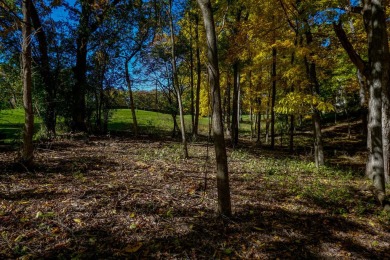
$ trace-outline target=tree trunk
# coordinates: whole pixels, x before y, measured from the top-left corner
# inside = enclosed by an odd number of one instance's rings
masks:
[[[382,131],[382,127],[388,129],[388,119],[387,114],[383,117],[382,110],[388,105],[388,101],[389,67],[389,54],[385,10],[385,2],[377,0],[363,0],[363,17],[366,31],[368,38],[368,63],[363,60],[357,53],[348,39],[342,26],[341,22],[332,24],[337,36],[350,58],[359,71],[363,73],[367,81],[369,87],[368,122],[368,133],[367,137],[368,157],[366,167],[366,173],[369,178],[372,179],[378,201],[383,205],[385,198],[385,169],[389,168],[386,162],[384,156],[388,157],[388,154],[384,155],[384,144],[383,140],[389,138],[387,130]],[[385,114],[389,112],[387,107]],[[381,99],[384,95],[384,100]]]
[[[126,82],[128,87],[130,102],[130,107],[132,115],[133,125],[134,136],[137,137],[138,135],[138,126],[137,121],[135,108],[133,94],[131,85],[131,81],[129,71],[128,64],[130,61],[131,60],[126,60],[125,63],[125,72]]]
[[[321,119],[320,112],[317,108],[313,107],[312,122],[313,120],[313,128],[314,150],[314,154],[316,167],[320,167],[320,166],[324,165],[324,157],[322,136],[321,129]],[[313,96],[318,96],[320,93],[320,88],[316,72],[316,65],[315,61],[309,61],[305,55],[304,62],[306,67],[306,71],[308,78],[310,82],[311,91]],[[313,41],[313,36],[310,29],[309,25],[307,23],[307,30],[305,33],[307,46],[311,45]],[[310,53],[311,57],[315,53]]]
[[[191,113],[192,133],[194,133],[195,123],[195,114],[194,94],[194,64],[193,55],[192,36],[192,25],[190,22],[190,90],[191,104],[190,111]]]
[[[266,112],[266,131],[265,136],[266,138],[265,143],[268,144],[269,142],[269,128],[270,122],[269,118],[270,108],[270,102],[271,92],[273,91],[269,90],[268,95],[268,102]]]
[[[23,39],[22,46],[22,74],[23,80],[23,100],[25,115],[25,121],[23,135],[23,145],[21,161],[27,166],[31,165],[33,161],[33,145],[34,123],[34,118],[32,102],[32,69],[31,46],[31,25],[30,18],[31,0],[23,0],[22,3],[23,20],[22,27],[22,35]]]
[[[368,173],[373,182],[377,194],[377,198],[382,205],[385,198],[385,163],[383,147],[382,124],[382,97],[384,85],[388,80],[388,48],[384,47],[387,43],[383,38],[386,34],[386,24],[384,6],[381,1],[375,0],[365,0],[363,13],[368,37],[368,52],[370,73],[369,82],[369,124],[371,139],[371,147],[369,157],[369,166]]]
[[[295,118],[294,115],[290,115],[290,129],[289,127],[290,133],[289,150],[292,154],[294,147],[294,122]]]
[[[231,136],[231,84],[229,80],[229,72],[227,72],[227,87],[225,95],[226,95],[226,134],[227,136]]]
[[[201,76],[201,62],[200,57],[199,36],[199,18],[197,14],[195,17],[196,21],[195,22],[196,28],[195,26],[196,54],[196,60],[197,64],[196,65],[197,77],[196,94],[195,115],[194,121],[193,136],[196,138],[198,134],[199,115],[200,103],[200,96]]]
[[[87,31],[89,27],[90,9],[89,4],[82,1],[81,4],[81,12],[79,28],[79,33],[76,39],[76,65],[74,69],[75,84],[73,86],[72,93],[73,97],[72,124],[72,131],[86,131],[86,124],[85,120],[86,116],[86,109],[85,96],[87,81],[86,75],[87,71],[87,57],[89,37],[89,32]]]
[[[218,200],[218,212],[223,215],[227,216],[231,216],[231,205],[229,181],[227,158],[226,151],[223,128],[221,103],[220,90],[217,44],[214,21],[210,0],[197,0],[203,14],[205,28],[206,32],[208,48],[208,60],[209,64],[208,68],[210,88],[212,93],[213,123],[213,133],[215,150],[217,167],[217,178]]]
[[[238,108],[239,110],[239,80],[240,82],[239,73],[239,64],[237,60],[233,65],[233,81],[234,79],[233,86],[233,96],[232,113],[231,132],[231,136],[233,148],[235,148],[238,144],[238,134],[239,128],[238,130],[239,113]]]
[[[271,149],[274,149],[275,145],[275,111],[274,111],[276,96],[276,60],[277,52],[276,48],[272,48],[272,55],[273,59],[272,64],[272,87],[271,106]]]
[[[362,128],[363,142],[367,144],[367,139],[368,133],[367,131],[368,123],[367,119],[368,115],[368,111],[366,101],[366,92],[368,88],[366,79],[365,78],[363,74],[360,70],[357,70],[357,75],[360,88],[359,91],[360,106],[361,114]]]
[[[261,98],[258,98],[258,108],[257,125],[257,138],[256,142],[257,144],[261,144],[261,109],[260,111],[261,107]]]
[[[185,129],[184,115],[182,101],[181,93],[179,83],[176,65],[176,57],[175,44],[174,29],[173,25],[172,8],[172,0],[169,0],[169,20],[170,24],[171,42],[171,54],[172,64],[173,78],[173,82],[174,88],[176,92],[178,103],[180,120],[181,130],[182,140],[183,150],[183,154],[184,158],[188,158],[188,153],[186,136]]]
[[[56,86],[53,82],[53,77],[49,62],[48,49],[47,38],[42,26],[38,13],[33,2],[31,2],[31,20],[34,27],[38,41],[38,45],[40,54],[40,58],[39,63],[40,63],[39,70],[41,76],[43,80],[45,88],[45,112],[43,120],[46,127],[47,133],[50,137],[55,136],[56,132],[55,128],[56,126],[56,107],[55,102],[56,90]]]

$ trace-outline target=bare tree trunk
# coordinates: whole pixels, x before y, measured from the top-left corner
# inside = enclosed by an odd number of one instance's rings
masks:
[[[82,10],[83,14],[79,25],[80,29],[80,33],[77,37],[76,42],[77,47],[76,64],[74,68],[75,83],[72,90],[73,97],[72,116],[72,131],[86,131],[87,129],[85,120],[86,118],[86,109],[85,96],[87,81],[86,75],[87,71],[87,47],[89,39],[88,33],[84,32],[88,26],[87,7],[84,6],[87,4],[82,4]]]
[[[290,137],[289,148],[290,152],[293,152],[294,146],[294,123],[295,119],[294,115],[290,115]]]
[[[233,86],[233,98],[232,113],[231,132],[231,136],[233,148],[235,148],[238,144],[238,132],[239,110],[238,112],[239,106],[239,80],[240,82],[239,75],[239,65],[237,60],[233,65],[233,81],[234,79]]]
[[[259,109],[257,117],[257,138],[256,142],[259,144],[261,144],[261,109],[260,111],[261,107],[261,98],[258,98],[258,109]]]
[[[133,125],[133,129],[135,137],[139,136],[138,135],[138,126],[137,121],[135,108],[133,94],[131,85],[131,81],[129,72],[128,63],[131,61],[127,60],[125,62],[125,72],[126,82],[128,87],[130,102],[130,107],[132,115]]]
[[[212,95],[213,121],[213,133],[217,167],[217,178],[218,200],[218,212],[223,215],[227,216],[231,216],[231,205],[229,181],[227,158],[226,151],[223,128],[221,103],[218,59],[217,44],[214,21],[210,0],[197,0],[203,14],[205,28],[206,32],[208,48],[208,60],[209,64],[208,68],[210,88]]]
[[[228,70],[226,77],[227,75],[227,87],[225,95],[226,95],[226,116],[226,135],[229,136],[231,135],[231,85],[229,79],[229,72]]]
[[[266,139],[265,141],[267,145],[269,142],[269,128],[270,122],[269,118],[270,110],[270,104],[271,90],[269,90],[268,97],[268,102],[266,112],[266,132],[265,134]]]
[[[347,36],[342,26],[341,22],[333,24],[337,36],[350,58],[360,72],[364,73],[369,89],[368,122],[368,133],[367,137],[368,157],[366,167],[366,174],[373,182],[377,198],[380,203],[384,205],[386,195],[385,190],[385,168],[388,168],[388,162],[385,163],[384,156],[388,157],[384,152],[384,148],[383,139],[389,138],[388,133],[382,131],[382,127],[387,128],[388,120],[387,116],[383,117],[382,111],[387,105],[388,100],[389,68],[389,54],[385,10],[385,2],[377,0],[363,0],[363,15],[365,27],[368,38],[368,63],[363,60],[354,49]],[[385,95],[384,100],[381,99]],[[388,113],[388,110],[383,112]]]
[[[30,16],[31,0],[23,0],[22,3],[23,20],[22,27],[22,35],[23,39],[22,48],[22,60],[23,100],[25,115],[25,120],[23,136],[23,142],[22,157],[21,159],[22,163],[28,166],[32,164],[33,160],[33,145],[34,123],[34,118],[32,102],[32,72],[31,43],[31,25]]]
[[[56,107],[55,102],[56,90],[56,86],[53,80],[53,74],[50,68],[47,39],[45,31],[43,29],[40,18],[33,2],[31,2],[31,17],[32,25],[34,26],[36,34],[38,40],[38,44],[40,55],[39,64],[40,62],[39,71],[41,76],[43,80],[45,88],[45,102],[46,102],[44,110],[45,110],[44,118],[43,120],[45,124],[48,136],[50,137],[56,135]]]
[[[368,117],[368,111],[366,101],[366,92],[368,88],[367,83],[367,81],[361,71],[358,68],[357,73],[357,75],[359,83],[360,88],[359,90],[360,106],[361,114],[362,128],[363,142],[365,143],[367,142],[368,130]]]
[[[275,47],[273,48],[272,49],[272,55],[273,59],[272,64],[272,87],[271,106],[271,149],[274,149],[275,145],[275,111],[274,111],[276,96],[276,61],[277,51]]]
[[[170,24],[171,40],[171,53],[173,77],[173,82],[174,88],[176,92],[178,103],[180,119],[181,130],[182,140],[183,150],[183,154],[184,158],[188,158],[188,153],[186,135],[185,128],[184,115],[182,101],[181,93],[179,83],[176,65],[175,41],[173,24],[172,9],[172,0],[169,0],[169,20]]]
[[[194,64],[193,55],[192,36],[192,25],[190,22],[190,87],[191,105],[190,110],[191,113],[192,133],[194,133],[195,123],[195,114],[194,94]]]
[[[317,108],[313,108],[312,121],[313,119],[313,126],[314,148],[314,154],[316,167],[324,165],[324,160],[323,143],[321,129],[321,118],[320,113]],[[317,97],[320,93],[320,88],[316,72],[316,65],[315,61],[309,61],[305,55],[304,61],[306,68],[307,75],[310,82],[312,95]],[[310,29],[309,25],[307,24],[307,30],[305,33],[306,37],[306,41],[307,47],[311,45],[313,41],[313,36]],[[310,55],[314,55],[314,53],[310,53]]]
[[[364,19],[368,36],[368,52],[370,71],[369,85],[370,87],[369,91],[370,95],[369,104],[369,124],[371,139],[371,147],[369,157],[369,167],[368,172],[369,176],[373,181],[374,186],[376,190],[378,200],[382,205],[385,199],[385,164],[383,148],[382,127],[382,98],[384,78],[387,78],[388,71],[383,71],[383,69],[388,69],[388,62],[386,53],[384,53],[385,49],[383,45],[384,41],[383,37],[386,31],[386,25],[384,7],[380,1],[376,0],[364,0]]]
[[[196,26],[195,28],[196,48],[196,58],[197,62],[196,66],[197,76],[196,95],[195,114],[194,122],[193,135],[195,139],[198,134],[199,115],[200,103],[200,96],[201,76],[201,62],[200,57],[199,36],[199,18],[197,14],[195,17]]]

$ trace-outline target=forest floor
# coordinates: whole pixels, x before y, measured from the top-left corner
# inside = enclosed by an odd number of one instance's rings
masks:
[[[357,136],[358,126],[354,124],[352,136],[348,139],[345,124],[324,130],[327,166],[317,170],[312,162],[309,133],[297,134],[297,147],[293,154],[278,145],[274,151],[265,146],[257,146],[243,138],[237,150],[228,149],[233,218],[219,217],[216,213],[216,184],[213,146],[205,141],[193,142],[189,144],[190,159],[182,159],[180,141],[169,138],[152,138],[146,135],[137,139],[124,136],[96,137],[86,139],[75,136],[63,137],[51,142],[37,143],[34,169],[28,170],[16,162],[17,150],[0,149],[0,259],[53,259],[211,259],[314,259],[318,258],[367,259],[390,259],[390,215],[382,211],[375,200],[368,181],[364,176],[364,147]]]

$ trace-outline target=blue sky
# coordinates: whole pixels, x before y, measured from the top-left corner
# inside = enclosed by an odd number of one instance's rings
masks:
[[[66,9],[64,7],[60,6],[61,7],[57,7],[53,9],[52,8],[52,12],[51,17],[56,21],[63,21],[68,19],[68,13]],[[66,0],[63,2],[70,4],[68,5],[74,6],[76,1],[77,0]]]

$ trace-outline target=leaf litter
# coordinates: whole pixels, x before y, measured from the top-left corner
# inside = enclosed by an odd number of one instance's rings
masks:
[[[119,138],[86,143],[79,140],[57,140],[52,142],[49,149],[37,149],[35,157],[36,167],[29,171],[15,163],[16,152],[8,151],[0,152],[0,259],[17,258],[25,259],[48,258],[116,259],[120,258],[189,259],[229,258],[238,259],[335,258],[358,259],[389,258],[389,217],[379,212],[371,193],[361,190],[365,182],[362,178],[355,178],[347,182],[340,177],[311,175],[310,170],[280,159],[285,155],[255,147],[238,152],[229,150],[232,201],[234,216],[230,218],[217,216],[215,212],[217,199],[213,149],[209,149],[209,160],[206,153],[207,144],[202,142],[189,145],[190,159],[180,159],[180,144],[170,140],[158,140],[150,141]],[[335,191],[344,187],[346,192],[335,198],[328,196],[322,185]]]

